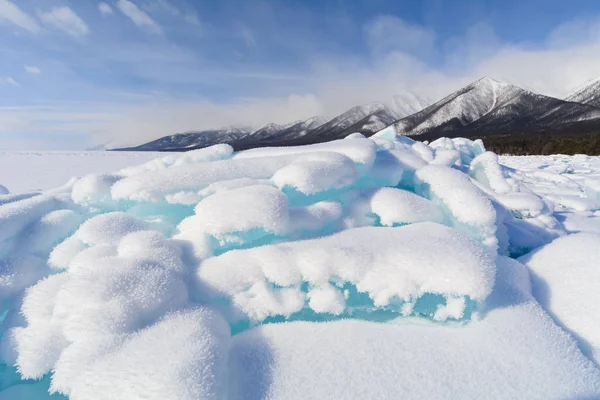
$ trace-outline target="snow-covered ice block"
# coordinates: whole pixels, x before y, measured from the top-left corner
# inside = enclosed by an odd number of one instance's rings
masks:
[[[160,202],[165,196],[183,191],[200,190],[216,182],[243,178],[258,179],[270,179],[275,172],[294,161],[298,157],[296,153],[282,156],[261,158],[259,162],[254,158],[236,158],[196,164],[187,164],[154,171],[149,171],[129,176],[115,183],[111,189],[112,199],[124,199],[137,201]]]
[[[291,235],[295,232],[300,233],[308,231],[311,232],[323,232],[327,225],[335,223],[340,220],[343,214],[343,208],[340,203],[332,201],[323,201],[304,207],[293,207],[289,209],[289,227]]]
[[[226,399],[229,385],[227,365],[228,361],[229,335],[229,327],[219,314],[208,308],[200,307],[170,314],[155,324],[135,334],[119,348],[87,367],[75,382],[69,398],[73,400],[141,399],[154,400],[173,399],[184,400],[194,400],[198,399],[215,400]]]
[[[438,206],[429,200],[407,191],[393,188],[381,188],[373,193],[370,197],[369,201],[372,212],[378,216],[382,225],[387,226],[392,226],[395,224],[408,224],[428,221],[441,223],[443,220],[443,215]]]
[[[189,164],[196,164],[226,159],[230,158],[233,153],[233,148],[227,144],[218,144],[206,148],[189,151],[181,154],[170,154],[166,156],[154,159],[143,164],[122,169],[118,173],[119,175],[130,176],[149,171],[155,171],[168,168],[174,166],[179,166]]]
[[[0,195],[6,195],[10,193],[8,189],[5,186],[1,185],[0,186]]]
[[[506,194],[511,192],[515,189],[508,183],[500,165],[498,161],[498,156],[494,153],[488,151],[475,157],[471,163],[469,168],[469,172],[472,177],[490,188],[495,192],[499,194]]]
[[[114,202],[111,197],[111,186],[121,178],[119,175],[107,174],[102,175],[90,174],[76,181],[73,185],[71,193],[71,198],[75,204],[89,206],[108,207],[112,206]]]
[[[195,215],[187,218],[178,226],[179,232],[192,231],[200,231],[211,235],[223,244],[232,242],[237,243],[254,240],[269,234],[277,235],[283,233],[287,230],[289,217],[287,196],[276,188],[264,185],[254,185],[217,193],[202,200],[195,208]]]
[[[116,244],[125,236],[130,233],[142,230],[147,230],[150,226],[145,222],[121,212],[112,212],[110,213],[102,214],[94,217],[86,221],[76,232],[76,236],[84,243],[91,246],[99,244]]]
[[[385,139],[392,140],[396,139],[397,135],[397,133],[396,129],[394,125],[391,125],[379,131],[372,136],[376,137],[385,138]]]
[[[496,212],[489,198],[485,193],[472,183],[469,177],[457,170],[443,166],[435,165],[426,165],[415,172],[415,188],[416,192],[444,206],[454,222],[453,226],[479,240],[490,249],[495,250],[497,246],[496,229]]]
[[[234,309],[243,312],[250,320],[261,321],[268,317],[278,315],[289,316],[302,309],[306,296],[302,285],[307,284],[312,288],[333,283],[339,286],[350,284],[359,292],[367,293],[375,307],[393,307],[399,302],[413,302],[426,294],[436,294],[447,297],[464,297],[476,301],[483,301],[493,288],[495,268],[494,260],[474,241],[452,229],[433,223],[426,222],[395,228],[359,228],[346,230],[332,236],[318,239],[285,243],[244,250],[235,250],[204,260],[197,270],[198,295],[206,301],[225,299],[230,301]]]
[[[355,163],[368,167],[372,165],[375,160],[377,147],[373,140],[358,138],[348,138],[346,139],[336,140],[324,143],[301,146],[285,147],[277,147],[259,148],[243,151],[234,156],[235,159],[242,159],[260,157],[268,157],[319,152],[334,152],[344,155],[349,158]]]
[[[362,133],[358,132],[354,132],[346,136],[345,139],[358,139],[356,138],[362,139],[366,138]]]
[[[472,399],[523,399],[591,399],[600,397],[600,371],[581,354],[571,337],[556,326],[526,290],[527,273],[522,265],[512,260],[499,259],[498,282],[489,300],[490,309],[481,319],[465,325],[437,324],[412,320],[400,320],[396,323],[381,324],[350,320],[321,323],[298,322],[263,325],[233,337],[230,355],[230,376],[238,377],[230,392],[230,399],[257,399],[326,398],[347,399],[364,398],[389,399],[408,398],[447,399],[467,398]]]
[[[435,151],[435,158],[429,163],[436,165],[441,165],[450,167],[454,165],[460,165],[460,152],[456,150],[439,149]]]
[[[520,258],[532,271],[533,294],[543,307],[555,318],[556,322],[574,335],[583,351],[595,359],[600,366],[600,331],[599,327],[600,313],[598,306],[600,302],[600,235],[591,233],[579,233],[563,237]]]
[[[0,207],[0,242],[15,236],[21,232],[26,228],[28,224],[32,223],[45,214],[61,207],[64,203],[62,200],[54,196],[42,195],[37,196],[18,201],[5,204]]]
[[[272,177],[272,181],[279,189],[291,188],[306,195],[312,195],[324,191],[343,188],[352,185],[356,180],[358,176],[355,165],[350,158],[338,153],[330,153],[321,152],[317,153],[310,153],[300,157],[290,164],[277,171]]]
[[[538,217],[545,211],[545,205],[542,199],[538,196],[532,193],[522,192],[516,192],[514,193],[504,194],[495,196],[496,200],[509,209],[515,212],[522,217]]]
[[[68,238],[54,248],[50,254],[48,263],[53,267],[60,269],[68,268],[70,262],[77,254],[89,246],[102,245],[117,245],[121,239],[130,233],[150,229],[150,225],[142,220],[133,217],[123,212],[112,212],[104,214],[100,214],[89,219],[81,225],[74,235]]]
[[[50,212],[28,227],[27,231],[23,236],[21,246],[21,251],[37,255],[45,258],[53,248],[56,245],[62,240],[77,230],[78,226],[83,222],[84,217],[73,210],[65,209],[59,209]]]

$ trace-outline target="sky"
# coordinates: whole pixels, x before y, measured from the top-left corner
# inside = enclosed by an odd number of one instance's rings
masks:
[[[104,144],[117,145],[138,144],[177,132],[233,126],[259,127],[270,122],[285,123],[318,115],[333,116],[352,107],[375,101],[389,103],[394,95],[411,92],[431,103],[484,75],[543,94],[562,98],[600,74],[600,0],[583,0],[225,0],[0,0],[0,149],[82,149]]]

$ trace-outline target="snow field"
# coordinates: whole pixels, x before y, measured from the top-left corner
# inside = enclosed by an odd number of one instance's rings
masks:
[[[383,131],[369,139],[357,135],[323,144],[286,148],[266,148],[234,153],[229,145],[219,145],[182,154],[169,154],[132,168],[84,176],[56,189],[32,193],[0,194],[0,360],[0,398],[16,394],[36,399],[49,398],[40,387],[72,399],[102,399],[371,398],[592,398],[600,396],[600,372],[597,367],[598,338],[593,327],[597,317],[593,307],[598,279],[593,256],[598,247],[597,234],[568,234],[593,227],[597,211],[600,176],[588,158],[570,159],[577,167],[506,167],[478,141],[444,138],[427,145]],[[558,293],[547,302],[542,281]],[[22,379],[38,379],[38,384],[13,379],[14,367]],[[524,256],[524,265],[508,257]]]

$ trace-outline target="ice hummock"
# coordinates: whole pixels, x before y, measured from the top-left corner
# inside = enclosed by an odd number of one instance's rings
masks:
[[[515,169],[502,166],[495,154],[486,152],[480,140],[443,139],[427,144],[396,136],[393,129],[386,129],[368,139],[358,135],[318,145],[257,149],[236,153],[227,144],[163,157],[110,173],[87,175],[51,191],[0,194],[0,393],[0,398],[65,396],[88,400],[112,398],[178,399],[415,397],[424,398],[488,397],[589,398],[600,397],[600,373],[586,344],[594,343],[593,312],[570,312],[582,304],[568,295],[576,289],[590,299],[597,284],[592,266],[574,266],[587,285],[565,279],[546,259],[568,266],[561,245],[588,255],[598,238],[569,234],[568,223],[587,216],[589,225],[600,206],[598,176],[583,169],[584,178],[571,177],[573,170]],[[538,272],[563,294],[558,304],[547,304],[539,294]],[[553,242],[524,260],[534,273],[533,288],[527,268],[513,258]]]

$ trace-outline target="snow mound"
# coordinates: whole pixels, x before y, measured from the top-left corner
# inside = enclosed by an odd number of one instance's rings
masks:
[[[137,333],[125,342],[121,347],[90,366],[75,383],[69,399],[96,400],[121,398],[168,399],[192,400],[197,399],[225,399],[228,387],[227,367],[229,340],[229,328],[217,312],[205,308],[197,308],[170,314],[156,324]]]
[[[600,292],[598,288],[600,281],[600,269],[598,263],[600,256],[600,235],[588,233],[579,233],[560,238],[520,259],[532,270],[533,294],[543,307],[555,318],[556,322],[562,326],[576,337],[582,350],[594,358],[600,366],[600,332],[598,328],[600,313],[596,305],[600,302]]]
[[[443,214],[434,203],[413,193],[406,191],[393,188],[383,188],[376,191],[370,198],[370,204],[372,212],[379,217],[382,225],[387,226],[391,226],[395,224],[408,224],[428,221],[441,223],[443,220]]]
[[[184,220],[179,227],[180,231],[191,230],[200,227],[205,232],[221,242],[232,242],[250,240],[243,234],[254,233],[254,236],[270,234],[278,234],[286,229],[289,217],[287,198],[282,192],[270,186],[257,185],[249,186],[215,194],[199,202],[195,209],[195,215]]]

